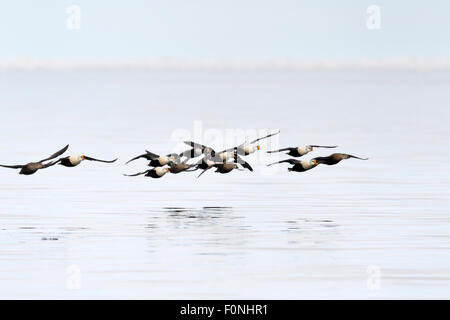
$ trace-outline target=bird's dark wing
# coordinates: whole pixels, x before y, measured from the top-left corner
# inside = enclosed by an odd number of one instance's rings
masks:
[[[43,162],[54,159],[55,158],[61,155],[68,149],[69,145],[66,145],[64,148],[58,151],[49,157],[39,161],[39,162]]]
[[[250,144],[256,143],[257,142],[263,139],[265,139],[278,134],[280,133],[280,130],[278,130],[278,131],[267,135],[263,137],[258,138],[250,142]]]
[[[203,151],[206,147],[207,149],[207,146],[191,141],[184,141],[184,143],[193,147],[194,148],[201,148]]]
[[[193,158],[194,156],[194,148],[188,150],[186,150],[180,153],[179,156],[182,157]]]
[[[145,150],[147,155],[153,159],[159,158],[159,155],[153,153],[147,150]],[[150,160],[152,159],[147,159]]]
[[[146,151],[146,153],[135,157],[125,163],[126,164],[127,164],[132,161],[136,160],[140,158],[144,158],[148,160],[153,160],[158,158],[159,156],[153,153]]]
[[[310,147],[319,148],[335,148],[339,146],[328,146],[314,145],[309,145]]]
[[[236,162],[242,165],[243,167],[248,169],[248,170],[253,172],[253,169],[250,164],[237,155],[236,154],[235,160],[236,158]]]
[[[296,148],[291,147],[288,147],[286,148],[279,149],[277,150],[267,151],[267,153],[273,153],[285,151],[290,151]]]
[[[44,164],[43,165],[42,169],[43,168],[47,168],[52,166],[60,162],[63,158],[61,158],[55,161]]]
[[[204,169],[197,177],[197,179],[203,174],[211,168],[206,168],[208,169]]]
[[[101,160],[86,156],[84,156],[85,160],[94,161],[106,163],[113,163],[118,160],[117,158],[113,160],[107,161],[109,160]]]
[[[25,165],[0,165],[0,167],[9,168],[15,169],[19,169],[23,167]]]
[[[348,154],[344,154],[343,155],[347,157],[345,158],[353,158],[361,160],[367,160],[370,158],[362,158]]]
[[[243,148],[247,145],[253,144],[263,139],[265,139],[278,134],[280,133],[280,130],[277,131],[279,132],[272,133],[267,135],[263,137],[258,138],[248,143],[249,142],[245,142],[235,147],[224,150],[220,152],[219,153],[234,151],[238,152],[238,154],[245,154]]]
[[[295,164],[300,163],[300,161],[296,159],[285,159],[287,160],[283,160],[267,165],[268,166],[269,166],[280,163],[286,163]]]
[[[125,174],[123,175],[126,176],[132,177],[142,175],[147,173],[152,170],[154,169],[150,169],[148,170],[134,174],[129,175]]]

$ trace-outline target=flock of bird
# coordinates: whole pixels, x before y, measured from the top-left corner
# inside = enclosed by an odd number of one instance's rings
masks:
[[[146,150],[146,152],[133,158],[126,163],[142,158],[149,161],[148,165],[150,169],[126,176],[136,176],[143,175],[153,178],[160,178],[167,173],[177,174],[181,172],[189,172],[201,170],[199,177],[207,171],[214,168],[217,173],[225,174],[235,170],[246,170],[253,171],[252,166],[242,158],[262,149],[257,143],[262,140],[271,137],[280,133],[280,130],[249,142],[245,142],[235,147],[216,152],[213,148],[191,141],[183,141],[192,148],[179,154],[173,153],[161,156]],[[57,164],[67,167],[75,167],[85,160],[107,163],[112,163],[118,160],[101,160],[83,155],[73,155],[64,157],[54,160],[66,152],[69,146],[69,144],[62,149],[50,156],[42,160],[21,165],[0,165],[0,167],[16,169],[20,169],[19,174],[28,175],[35,174],[38,170],[48,168]],[[345,159],[353,158],[361,160],[369,160],[366,158],[362,158],[343,153],[334,153],[325,157],[317,157],[310,160],[300,160],[292,158],[276,162],[268,165],[269,166],[276,164],[287,163],[293,165],[287,171],[303,172],[314,168],[320,164],[330,165],[334,165]],[[314,148],[336,148],[337,146],[306,145],[308,146],[282,148],[278,150],[268,151],[266,153],[273,153],[284,152],[288,155],[296,158],[301,157],[314,150]],[[191,159],[195,162],[188,163]],[[199,157],[199,161],[194,159]]]

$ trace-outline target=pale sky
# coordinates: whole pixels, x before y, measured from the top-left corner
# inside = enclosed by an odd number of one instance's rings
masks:
[[[357,59],[361,58],[450,57],[450,1],[442,0],[419,1],[409,0],[379,0],[374,1],[352,0],[324,0],[320,1],[284,0],[133,0],[129,1],[105,0],[80,0],[76,1],[56,0],[18,0],[12,1],[0,0],[0,59],[5,60],[17,58],[72,59],[124,59],[166,57],[185,59],[217,58],[234,59]],[[366,26],[367,17],[366,8],[373,3],[381,8],[381,30],[369,30]],[[80,30],[69,30],[66,25],[67,18],[66,7],[77,4],[81,9],[81,19]]]

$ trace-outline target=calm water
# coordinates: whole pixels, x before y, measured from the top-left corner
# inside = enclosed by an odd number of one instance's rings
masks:
[[[7,165],[42,159],[70,142],[69,152],[107,159],[119,157],[119,161],[113,165],[85,162],[76,168],[52,167],[31,176],[19,176],[15,170],[0,168],[0,298],[275,298],[450,298],[450,213],[449,128],[450,72],[238,72],[36,71],[32,72],[2,71],[0,75],[0,160]],[[247,157],[256,170],[221,175],[209,172],[197,180],[195,174],[168,175],[161,179],[121,176],[145,169],[145,161],[135,161],[127,166],[123,163],[146,149],[162,154],[182,149],[180,132],[193,132],[203,127],[203,142],[208,143],[208,129],[280,129],[282,133],[262,149],[309,144],[338,144],[338,151],[370,157],[369,161],[348,160],[331,167],[320,166],[306,173],[288,173],[286,164],[267,172],[264,165],[284,157],[267,157],[263,152]],[[329,154],[331,150],[317,150],[304,158]]]

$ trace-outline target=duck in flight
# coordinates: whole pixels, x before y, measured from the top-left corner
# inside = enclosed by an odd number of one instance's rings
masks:
[[[68,167],[74,167],[80,164],[84,160],[101,162],[106,163],[113,163],[118,160],[117,159],[117,158],[113,160],[107,161],[109,160],[101,160],[90,157],[83,155],[73,155],[62,158],[61,158],[54,164],[58,163],[63,166]]]
[[[289,168],[288,167],[288,171],[302,172],[307,171],[317,166],[319,163],[316,159],[307,160],[287,159],[286,160],[282,160],[268,165],[269,166],[276,164],[283,163],[288,163],[293,165],[293,167]]]
[[[280,133],[280,129],[278,131],[256,139],[250,142],[245,142],[238,146],[234,147],[218,152],[216,152],[213,148],[199,144],[193,141],[184,141],[184,143],[189,145],[193,148],[184,152],[180,156],[184,155],[185,156],[196,157],[202,154],[209,157],[212,160],[216,162],[226,162],[228,158],[233,158],[235,154],[243,156],[249,155],[261,149],[260,145],[256,145],[257,142],[267,138],[271,137]]]
[[[131,162],[140,158],[144,158],[150,161],[151,162],[147,165],[154,167],[158,167],[163,166],[169,164],[170,161],[175,161],[181,157],[178,154],[172,153],[165,156],[160,156],[151,152],[146,150],[146,153],[135,157],[125,163],[127,164]]]
[[[189,145],[193,148],[188,150],[187,150],[179,154],[180,157],[185,157],[189,159],[198,157],[202,155],[203,154],[207,155],[208,154],[213,156],[214,158],[215,154],[215,151],[210,147],[191,141],[184,141],[185,144]]]
[[[197,169],[190,170],[188,170],[196,166],[196,164],[189,164],[186,162],[190,159],[188,158],[181,162],[178,158],[178,160],[172,161],[169,162],[170,170],[171,173],[176,174],[185,171],[187,172],[194,171]]]
[[[128,175],[124,174],[124,176],[128,176],[132,177],[142,175],[153,178],[160,178],[166,174],[166,173],[170,172],[170,168],[166,167],[157,167],[150,169],[143,172],[135,173],[137,174]]]
[[[228,173],[235,169],[242,171],[247,168],[249,171],[253,171],[253,169],[248,162],[239,157],[235,151],[234,156],[234,161],[232,162],[223,161],[217,162],[213,162],[212,160],[208,160],[204,161],[199,165],[198,164],[197,169],[203,169],[203,171],[199,174],[197,178],[198,178],[204,173],[208,170],[214,167],[216,168],[216,172],[223,174]],[[239,164],[245,169],[239,169],[238,164]]]
[[[238,146],[225,150],[218,154],[221,154],[219,155],[225,154],[229,154],[233,151],[237,154],[242,156],[246,156],[252,154],[258,150],[262,149],[261,148],[259,144],[256,144],[257,142],[267,138],[271,137],[280,133],[280,130],[276,131],[278,132],[271,133],[263,137],[258,138],[248,143],[249,142],[244,142],[244,143]]]
[[[341,153],[334,153],[329,156],[325,157],[317,157],[312,160],[316,160],[319,164],[334,165],[345,159],[353,158],[361,160],[368,160],[368,158],[362,158],[354,156],[349,154]]]
[[[33,162],[23,165],[0,165],[0,167],[16,169],[20,169],[19,174],[27,175],[31,175],[35,173],[40,169],[42,169],[47,168],[54,165],[59,161],[48,162],[50,163],[45,163],[43,162],[49,161],[63,154],[68,149],[69,145],[67,145],[62,149],[58,151],[49,157],[44,159],[37,162]]]
[[[274,153],[278,152],[289,151],[285,154],[295,157],[300,157],[310,152],[315,148],[335,148],[338,146],[328,146],[312,145],[308,145],[306,146],[294,147],[290,147],[284,148],[277,150],[267,151],[267,153]]]

